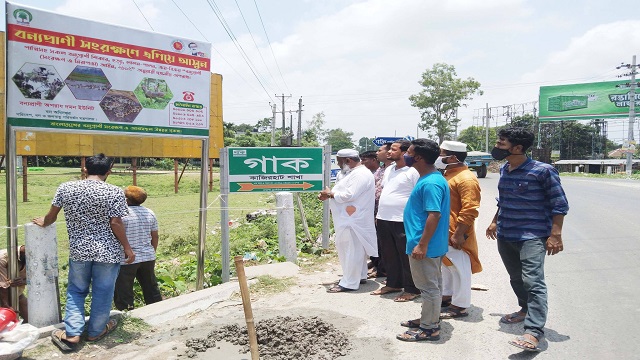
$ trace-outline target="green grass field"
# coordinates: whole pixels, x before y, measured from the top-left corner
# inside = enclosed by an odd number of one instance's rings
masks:
[[[156,267],[164,296],[172,296],[194,289],[196,273],[196,257],[198,233],[200,201],[200,175],[198,171],[185,172],[179,184],[179,193],[174,193],[174,172],[153,171],[138,173],[138,185],[146,189],[148,193],[148,198],[144,205],[154,211],[159,221],[160,242],[158,246]],[[80,169],[66,168],[46,168],[42,171],[28,173],[27,182],[28,202],[22,202],[23,177],[18,178],[18,199],[17,208],[19,225],[30,223],[33,218],[45,215],[49,208],[57,186],[63,182],[80,179]],[[259,252],[261,260],[277,259],[277,229],[274,218],[259,224],[250,223],[231,230],[231,257],[254,251]],[[220,282],[220,219],[219,178],[218,173],[214,173],[214,190],[208,194],[206,241],[205,286],[211,286]],[[233,194],[229,196],[229,218],[236,224],[244,223],[245,214],[260,209],[275,209],[274,195],[267,193],[260,194]],[[66,265],[68,261],[68,240],[63,213],[61,213],[56,224],[61,287],[66,288]],[[123,188],[132,184],[132,173],[111,173],[106,182]],[[6,211],[0,211],[0,221],[3,225],[0,234],[6,235]],[[6,210],[6,191],[1,191],[0,196],[3,210]],[[19,227],[18,234],[20,243],[24,243],[24,231]],[[4,188],[6,177],[3,172],[0,181]],[[0,248],[5,248],[6,241]]]

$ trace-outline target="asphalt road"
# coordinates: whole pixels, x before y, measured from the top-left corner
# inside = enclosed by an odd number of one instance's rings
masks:
[[[618,180],[571,177],[562,177],[562,182],[570,204],[569,214],[565,218],[563,231],[564,251],[557,255],[546,258],[546,276],[549,292],[549,311],[546,333],[547,343],[542,345],[547,349],[536,358],[579,358],[583,359],[640,358],[635,337],[640,329],[640,308],[636,302],[640,300],[640,223],[637,219],[640,202],[640,181]],[[494,305],[503,304],[505,296],[512,305],[510,309],[491,309],[503,312],[517,309],[517,305],[508,285],[505,270],[501,266],[494,244],[489,245],[483,233],[494,213],[498,174],[489,174],[488,178],[480,179],[483,197],[480,217],[477,223],[477,231],[480,242],[485,271],[477,275],[474,280],[490,284]]]

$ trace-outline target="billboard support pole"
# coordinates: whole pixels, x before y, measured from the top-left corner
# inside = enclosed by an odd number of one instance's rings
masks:
[[[636,73],[636,55],[633,55],[632,60],[631,68],[630,70],[631,78],[629,96],[629,112],[628,135],[628,146],[631,147],[634,139],[634,132],[633,127],[635,119],[635,107]],[[626,155],[626,173],[629,177],[632,173],[632,168],[633,164],[632,159],[632,154],[629,150]]]
[[[329,229],[330,225],[329,221],[330,213],[329,205],[328,201],[323,201],[322,236],[322,249],[328,249],[329,245]],[[325,187],[327,187],[330,185],[331,169],[331,145],[325,145],[323,153],[324,153],[324,167],[325,171],[323,172],[324,176],[323,182]]]
[[[230,250],[229,211],[228,207],[229,187],[229,165],[228,148],[227,147],[220,149],[220,200],[221,216],[220,220],[221,232],[221,248],[222,270],[222,282],[229,282],[230,278]]]
[[[11,125],[6,124],[6,142],[5,146],[6,162],[6,173],[7,223],[8,230],[7,235],[7,251],[9,270],[9,279],[14,279],[18,277],[17,245],[18,241],[17,236],[17,195],[16,152],[16,131]],[[18,287],[10,287],[10,303],[16,312],[19,312],[18,293]]]
[[[209,151],[209,138],[202,139],[202,143],[200,191],[199,224],[199,237],[197,263],[197,269],[196,290],[202,290],[204,283],[204,269],[206,236],[208,189],[208,169],[206,165],[208,163]]]

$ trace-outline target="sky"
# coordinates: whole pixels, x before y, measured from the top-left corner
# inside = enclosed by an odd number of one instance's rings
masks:
[[[459,78],[473,78],[481,83],[482,96],[476,96],[459,110],[460,130],[479,123],[478,115],[481,108],[525,104],[523,108],[533,108],[541,86],[617,80],[624,71],[615,68],[622,63],[629,63],[640,47],[640,21],[637,16],[637,0],[602,1],[512,0],[271,0],[23,0],[16,3],[92,20],[183,37],[212,43],[212,71],[223,75],[223,118],[225,122],[254,124],[272,114],[270,103],[275,103],[281,112],[281,94],[286,96],[287,125],[290,119],[289,110],[297,110],[299,97],[303,101],[302,127],[316,114],[324,112],[327,129],[340,129],[352,133],[355,144],[362,137],[411,136],[426,137],[426,132],[417,128],[420,119],[419,110],[411,106],[408,97],[422,90],[418,83],[424,71],[441,62],[455,66]],[[627,137],[627,120],[609,121],[609,138],[618,142]],[[212,9],[217,6],[237,42],[233,42]],[[494,121],[504,124],[505,118],[497,116]],[[278,114],[276,126],[281,127],[282,118]],[[249,62],[242,56],[239,47],[246,53]],[[635,125],[636,140],[640,129]]]

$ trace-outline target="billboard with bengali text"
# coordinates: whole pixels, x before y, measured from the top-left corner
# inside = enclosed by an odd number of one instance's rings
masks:
[[[70,17],[7,2],[7,65],[6,69],[7,121],[12,126],[78,131],[89,130],[107,133],[130,133],[163,136],[180,136],[207,137],[209,132],[209,109],[211,73],[210,44],[178,37],[164,35]]]
[[[606,82],[548,86],[540,87],[539,108],[539,118],[540,122],[551,121],[583,120],[615,118],[624,118],[629,116],[629,89],[624,87],[629,81],[610,81]],[[637,109],[640,105],[640,94],[636,90],[635,103]]]

